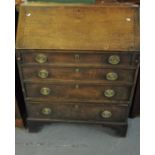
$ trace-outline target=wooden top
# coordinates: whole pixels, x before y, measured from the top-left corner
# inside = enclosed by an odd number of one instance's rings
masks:
[[[99,50],[128,51],[139,51],[139,6],[134,4],[125,3],[110,3],[101,5],[71,4],[35,3],[28,3],[20,6],[20,12],[18,28],[17,32],[16,49],[51,49],[74,50]]]

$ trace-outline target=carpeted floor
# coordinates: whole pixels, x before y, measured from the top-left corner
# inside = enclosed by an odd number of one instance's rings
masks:
[[[110,130],[99,125],[72,124],[64,124],[60,123],[52,124],[49,126],[45,126],[40,132],[36,133],[30,133],[26,130],[16,128],[16,155],[140,155],[139,146],[140,148],[140,121],[139,117],[134,119],[129,119],[129,126],[127,136],[126,138],[121,138],[114,135],[112,130]]]

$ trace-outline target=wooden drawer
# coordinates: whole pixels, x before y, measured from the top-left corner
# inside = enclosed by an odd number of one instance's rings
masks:
[[[110,121],[121,122],[126,121],[128,114],[128,110],[127,106],[111,106],[87,104],[71,104],[67,105],[62,103],[60,104],[54,103],[56,104],[50,103],[28,103],[27,107],[28,109],[28,117],[31,118],[43,119],[60,120],[64,120],[91,121]]]
[[[92,53],[91,51],[87,53],[86,54],[83,50],[83,53],[77,52],[76,54],[75,52],[73,53],[70,52],[66,53],[58,52],[56,53],[52,51],[48,52],[42,51],[28,51],[27,50],[22,52],[21,57],[23,63],[27,63],[44,64],[66,64],[92,64],[109,65],[113,66],[118,65],[134,65],[137,63],[134,61],[138,61],[139,60],[134,60],[134,52],[129,53],[123,52],[112,52]]]
[[[95,100],[99,101],[104,100],[128,101],[130,97],[131,87],[132,86],[123,86],[105,85],[101,84],[97,85],[83,84],[46,84],[48,83],[42,84],[34,84],[28,83],[26,84],[25,85],[26,89],[26,93],[27,97],[35,100],[42,99],[42,100],[59,101],[81,101],[79,102],[86,101],[92,102]]]
[[[35,80],[33,81],[40,80],[46,81],[55,80],[73,80],[71,81],[78,80],[86,80],[84,81],[91,80],[101,80],[107,82],[115,81],[126,82],[133,82],[135,73],[135,70],[131,69],[117,69],[109,68],[111,69],[103,68],[94,68],[76,67],[55,67],[43,66],[39,65],[41,66],[27,66],[23,67],[22,71],[24,79],[27,80]]]

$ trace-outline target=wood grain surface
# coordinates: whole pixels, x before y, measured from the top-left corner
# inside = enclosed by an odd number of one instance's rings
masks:
[[[119,50],[134,51],[132,50],[139,51],[139,44],[138,39],[139,35],[138,16],[138,6],[131,4],[122,4],[118,5],[114,4],[106,4],[104,5],[80,5],[82,6],[74,5],[66,5],[65,7],[62,5],[47,5],[37,6],[31,5],[21,6],[20,11],[19,24],[17,36],[16,48],[21,49],[60,49],[93,50],[112,50],[116,51]]]
[[[57,119],[58,120],[74,120],[76,123],[76,119],[78,121],[85,121],[92,122],[90,121],[113,122],[111,121],[120,122],[125,122],[127,118],[127,106],[121,106],[123,107],[115,106],[100,105],[86,104],[76,104],[74,103],[69,105],[63,104],[49,104],[43,103],[45,104],[41,104],[29,103],[31,104],[27,105],[29,113],[28,112],[29,118],[33,118],[40,119],[49,120],[53,121]],[[112,114],[112,116],[108,118],[105,118],[101,117],[101,112],[106,111],[104,110],[110,111]],[[46,107],[51,109],[51,114],[47,115],[45,115],[42,113],[42,109]]]
[[[139,5],[132,3],[108,3],[98,2],[92,5],[76,4],[78,5],[69,4],[37,3],[29,3],[21,5],[20,10],[20,17],[18,25],[16,48],[16,54],[23,92],[26,103],[26,109],[28,113],[27,122],[29,127],[29,131],[34,131],[37,125],[47,122],[63,121],[68,122],[100,123],[115,128],[124,137],[127,130],[127,120],[134,95],[139,67]],[[118,80],[112,81],[107,79],[107,73],[114,72],[118,75]],[[100,117],[102,111],[110,112],[111,116],[107,118]],[[40,78],[39,74],[42,69],[49,75],[45,78]],[[113,94],[110,98],[106,95],[108,89]],[[43,109],[51,114],[44,114]]]

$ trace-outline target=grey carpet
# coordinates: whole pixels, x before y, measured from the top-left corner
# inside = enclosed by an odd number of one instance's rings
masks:
[[[110,130],[99,125],[72,124],[57,123],[46,126],[38,133],[30,133],[26,130],[16,128],[16,155],[140,155],[139,146],[140,148],[140,121],[139,117],[134,119],[129,119],[129,126],[127,136],[128,137],[124,138],[118,137],[114,135],[112,130]]]

